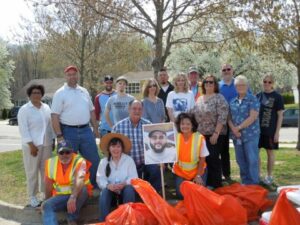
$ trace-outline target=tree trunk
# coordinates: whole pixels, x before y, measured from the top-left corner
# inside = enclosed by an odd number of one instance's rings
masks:
[[[298,86],[297,84],[298,94],[298,107],[299,109],[300,97],[300,63],[298,63],[297,68]],[[298,149],[300,152],[300,128],[299,124],[300,118],[300,112],[298,115],[298,137],[296,149]],[[297,60],[300,61],[300,58]]]

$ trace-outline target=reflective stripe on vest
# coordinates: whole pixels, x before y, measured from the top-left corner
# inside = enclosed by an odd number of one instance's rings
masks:
[[[191,161],[189,162],[184,162],[180,161],[179,154],[180,144],[180,134],[177,134],[177,145],[178,165],[184,170],[188,171],[193,170],[198,167],[198,165],[200,153],[202,143],[202,139],[201,135],[197,132],[192,134],[192,146],[191,157]]]

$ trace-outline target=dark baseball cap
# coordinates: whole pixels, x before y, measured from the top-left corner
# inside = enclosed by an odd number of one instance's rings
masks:
[[[73,148],[71,144],[68,140],[64,140],[60,142],[59,142],[57,146],[57,153],[58,153],[65,150],[69,151],[73,151]]]
[[[106,75],[104,78],[104,82],[108,81],[112,81],[115,79],[110,75]]]

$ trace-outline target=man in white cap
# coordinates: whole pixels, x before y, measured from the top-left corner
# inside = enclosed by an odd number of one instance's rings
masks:
[[[194,66],[191,66],[189,69],[188,73],[188,77],[190,88],[190,89],[193,93],[195,99],[195,103],[197,100],[201,95],[201,83],[199,70]]]

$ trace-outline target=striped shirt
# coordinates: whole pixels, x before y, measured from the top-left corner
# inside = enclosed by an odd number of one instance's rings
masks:
[[[142,125],[146,124],[150,124],[151,122],[143,118],[140,119],[136,127],[132,124],[130,118],[128,117],[115,124],[115,125],[112,130],[112,133],[120,133],[128,137],[130,140],[132,144],[132,148],[130,152],[130,155],[133,159],[137,167],[144,163],[144,147],[143,138]]]

